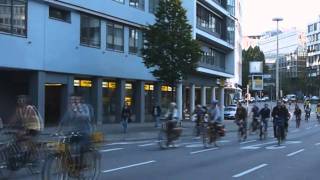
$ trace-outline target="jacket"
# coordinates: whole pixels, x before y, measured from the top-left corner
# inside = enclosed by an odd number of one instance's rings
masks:
[[[264,108],[262,109],[261,109],[259,113],[262,119],[270,118],[271,110],[268,108]]]

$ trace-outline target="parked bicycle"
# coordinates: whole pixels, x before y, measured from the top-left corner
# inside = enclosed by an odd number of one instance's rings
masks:
[[[100,172],[100,164],[101,156],[94,146],[90,139],[83,139],[84,137],[81,133],[73,132],[67,135],[55,135],[53,136],[58,137],[58,141],[47,143],[51,150],[44,164],[42,171],[41,180],[63,180],[71,178],[86,180],[94,180],[98,179]],[[86,146],[87,143],[82,144],[82,142],[90,141],[89,146]]]

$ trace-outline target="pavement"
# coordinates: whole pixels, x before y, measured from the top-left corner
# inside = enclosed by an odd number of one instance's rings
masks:
[[[204,148],[200,138],[196,138],[191,136],[184,136],[175,143],[177,147],[161,150],[158,145],[156,136],[150,139],[129,141],[129,137],[123,141],[105,142],[98,149],[102,156],[101,163],[101,171],[99,179],[104,180],[142,180],[146,179],[161,180],[192,180],[196,179],[207,180],[231,180],[235,179],[246,180],[318,180],[320,175],[319,170],[320,160],[319,156],[320,146],[320,124],[316,121],[315,113],[311,113],[311,120],[308,122],[302,121],[299,129],[295,128],[295,121],[291,118],[287,140],[278,147],[276,140],[272,136],[273,132],[272,128],[268,128],[268,139],[259,141],[258,134],[253,134],[248,137],[247,141],[239,143],[236,132],[230,131],[222,138],[218,142],[219,147],[214,147]],[[15,174],[14,179],[18,180],[41,179],[38,175],[31,176],[25,171],[20,171]],[[134,135],[134,129],[145,128],[152,132],[153,124],[150,123],[148,128],[142,125],[132,126],[128,134]],[[187,123],[183,123],[183,127],[187,128]],[[229,129],[232,126],[231,120]]]

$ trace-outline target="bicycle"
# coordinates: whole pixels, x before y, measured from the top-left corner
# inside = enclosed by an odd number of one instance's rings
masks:
[[[101,156],[94,146],[90,139],[80,133],[73,132],[67,135],[58,135],[56,134],[52,137],[58,137],[58,141],[49,142],[48,147],[50,148],[50,152],[44,164],[41,175],[41,180],[54,180],[56,179],[63,180],[71,178],[74,178],[86,180],[94,180],[98,179],[100,172],[100,166]],[[80,143],[88,141],[90,142],[82,144]]]
[[[301,116],[296,116],[296,128],[300,128],[301,120]]]
[[[275,118],[275,122],[274,120],[276,132],[275,134],[277,139],[278,145],[279,147],[284,140],[286,136],[286,134],[284,126],[286,126],[283,124],[285,123],[280,120],[276,119]]]
[[[236,122],[239,127],[238,130],[238,134],[237,132],[239,142],[245,141],[247,138],[247,133],[246,122],[243,120],[239,120],[241,121]]]
[[[182,128],[176,127],[176,124],[178,124],[174,121],[167,121],[162,123],[160,131],[158,137],[158,142],[159,146],[161,149],[165,149],[169,147],[171,144],[174,148],[175,146],[175,141],[178,140],[181,135],[182,131]],[[180,125],[181,127],[181,124]]]
[[[305,121],[308,122],[310,118],[310,112],[306,112],[305,117]]]
[[[225,136],[225,134],[224,125],[217,123],[203,122],[202,125],[202,129],[201,131],[204,148],[209,148],[213,143],[215,147],[219,147],[218,146],[216,143],[217,140],[221,137]]]
[[[320,124],[320,112],[316,112],[318,113],[316,114],[318,123]]]
[[[38,142],[34,142],[28,139],[25,135],[21,135],[21,131],[14,129],[7,129],[2,131],[2,137],[7,136],[8,141],[4,143],[1,147],[0,154],[1,161],[0,166],[0,177],[6,179],[10,179],[13,173],[23,168],[27,168],[31,175],[37,175],[40,171],[41,164],[43,159],[45,155],[45,144]]]
[[[262,118],[259,122],[259,132],[260,130],[259,136],[260,140],[267,139],[268,133],[267,128],[267,124],[264,124],[268,122],[267,121],[267,119],[262,120]],[[264,122],[265,120],[266,122]]]

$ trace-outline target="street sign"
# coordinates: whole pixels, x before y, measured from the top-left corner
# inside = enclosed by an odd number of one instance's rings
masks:
[[[259,91],[263,90],[263,75],[253,75],[252,78],[252,90],[259,90]]]

